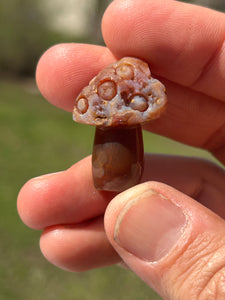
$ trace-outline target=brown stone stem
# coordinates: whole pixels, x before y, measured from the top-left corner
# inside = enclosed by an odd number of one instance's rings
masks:
[[[142,130],[140,125],[130,127],[96,128],[93,150],[92,163],[92,167],[93,179],[96,189],[100,190],[120,192],[133,186],[139,183],[143,171],[144,161]]]

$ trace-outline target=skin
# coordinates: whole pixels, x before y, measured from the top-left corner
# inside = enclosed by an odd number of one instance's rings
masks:
[[[166,85],[168,96],[168,108],[160,118],[145,126],[145,129],[168,137],[186,144],[209,150],[220,161],[221,166],[200,159],[148,154],[145,156],[146,164],[142,181],[147,183],[118,195],[96,191],[93,186],[91,174],[91,158],[87,157],[65,171],[46,175],[32,179],[23,186],[18,197],[18,211],[24,223],[31,228],[43,230],[40,240],[41,251],[50,262],[66,270],[81,271],[117,263],[124,263],[141,277],[148,285],[152,287],[165,299],[224,299],[225,251],[221,251],[225,246],[225,210],[224,205],[225,183],[225,173],[222,166],[225,162],[225,76],[225,50],[224,46],[225,30],[225,15],[208,9],[171,0],[138,0],[115,0],[104,13],[102,24],[102,31],[107,47],[77,44],[63,44],[54,46],[45,52],[38,63],[36,76],[39,89],[49,102],[67,111],[72,111],[75,98],[92,77],[107,65],[124,56],[132,56],[140,58],[149,63],[152,73]],[[168,256],[153,266],[129,254],[124,248],[118,245],[114,235],[117,218],[130,195],[138,193],[147,188],[153,188],[170,199],[191,216],[188,229],[189,238],[182,237],[176,249],[171,250]],[[209,253],[214,254],[210,261],[212,266],[210,270],[206,263],[200,266],[192,260],[201,250],[201,246],[204,241],[204,232],[208,232],[209,241],[205,246],[202,256],[207,259]],[[176,278],[185,278],[182,282]],[[195,258],[199,263],[202,258]],[[180,259],[184,264],[177,264]],[[199,218],[203,214],[206,218]]]

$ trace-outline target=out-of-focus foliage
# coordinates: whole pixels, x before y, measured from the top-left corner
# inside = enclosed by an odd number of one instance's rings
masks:
[[[95,0],[94,11],[93,10],[92,23],[93,23],[90,29],[89,42],[101,44],[103,43],[103,41],[101,33],[101,20],[105,10],[112,0]]]
[[[0,53],[0,71],[10,73],[14,72],[23,75],[30,73],[34,70],[34,66],[39,54],[52,39],[51,33],[47,30],[45,22],[44,15],[41,10],[37,1],[23,0],[8,0],[6,1],[0,1],[0,38],[1,42]]]
[[[217,10],[221,11],[225,11],[225,1],[223,0],[200,0],[199,3],[200,5],[204,5],[208,7],[210,7]]]
[[[223,0],[181,0],[179,1],[190,3],[196,4],[212,8],[216,10],[223,11],[225,11],[225,1]]]
[[[6,1],[2,0],[0,4],[0,75],[6,73],[20,75],[34,75],[36,63],[42,52],[52,45],[62,42],[85,42],[102,44],[104,43],[101,35],[101,18],[106,8],[112,0],[90,0],[90,6],[92,7],[90,15],[86,16],[90,20],[86,35],[79,36],[59,33],[50,28],[48,20],[50,12],[46,12],[44,1],[36,0],[8,0]],[[225,10],[225,0],[183,0],[183,2],[199,4],[223,11]]]
[[[100,32],[100,28],[101,16],[109,1],[98,0],[94,2],[96,7],[96,9],[94,6],[92,20],[93,18],[93,25],[87,36],[70,36],[65,33],[64,35],[54,32],[48,25],[47,18],[50,17],[46,12],[42,1],[36,0],[9,0],[5,1],[0,1],[0,53],[0,74],[5,73],[20,75],[33,75],[34,73],[36,64],[42,52],[52,45],[62,42],[84,42],[100,40],[97,36],[96,31]]]

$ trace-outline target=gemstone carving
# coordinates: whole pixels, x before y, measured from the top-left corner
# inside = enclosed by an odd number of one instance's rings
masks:
[[[74,121],[91,125],[96,126],[96,130],[93,149],[92,162],[92,167],[93,181],[96,189],[110,191],[120,192],[140,182],[144,165],[144,158],[142,132],[141,125],[159,117],[166,107],[167,99],[165,91],[165,86],[158,80],[152,77],[148,65],[140,59],[125,57],[102,70],[98,75],[91,80],[88,86],[83,89],[75,102],[73,113],[73,117]]]

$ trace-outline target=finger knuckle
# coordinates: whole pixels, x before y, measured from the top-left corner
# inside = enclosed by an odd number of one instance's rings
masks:
[[[204,288],[203,287],[202,291],[199,296],[199,300],[205,300],[203,299],[212,300],[220,300],[225,299],[225,267],[221,267],[223,268],[208,276],[208,281]]]
[[[219,300],[225,299],[225,240],[219,239],[206,232],[205,233],[198,235],[187,247],[179,257],[176,262],[170,270],[169,275],[170,277],[169,284],[173,286],[173,295],[172,299],[212,300]],[[182,298],[177,297],[177,293],[182,294]]]

